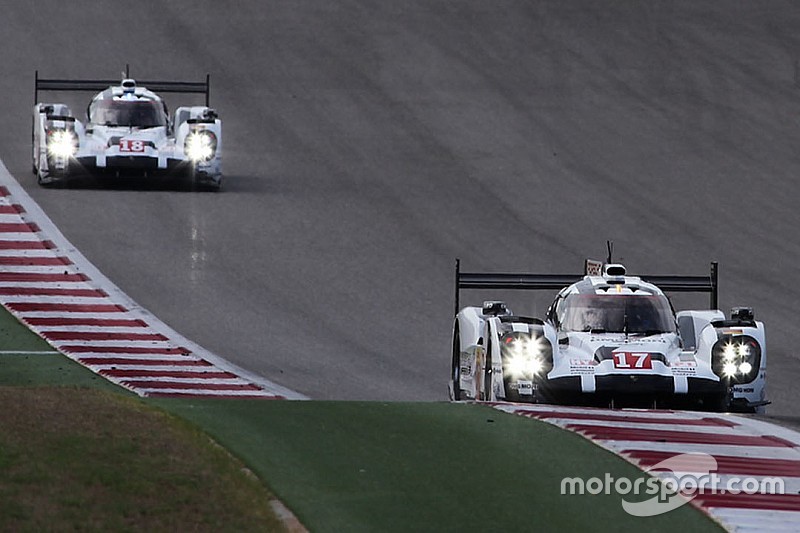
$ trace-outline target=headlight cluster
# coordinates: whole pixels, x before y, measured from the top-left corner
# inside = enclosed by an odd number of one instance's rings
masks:
[[[504,373],[513,379],[529,379],[546,374],[552,367],[552,349],[549,342],[544,337],[515,332],[504,335],[501,340]]]
[[[727,336],[717,341],[712,349],[712,368],[715,374],[734,383],[748,383],[754,380],[759,372],[761,360],[761,350],[757,341],[750,336]]]
[[[75,155],[78,149],[78,141],[77,137],[73,131],[62,129],[48,130],[47,139],[47,150],[49,155],[53,157],[69,158]]]
[[[190,133],[186,138],[184,145],[184,152],[191,161],[196,163],[209,161],[215,156],[217,145],[217,139],[213,132],[206,130],[201,130]]]

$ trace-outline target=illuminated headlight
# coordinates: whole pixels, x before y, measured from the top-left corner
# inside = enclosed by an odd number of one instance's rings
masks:
[[[755,379],[759,371],[761,360],[761,350],[757,341],[750,336],[727,336],[717,341],[712,350],[712,367],[715,373],[722,378],[725,378],[735,383],[749,383]]]
[[[54,130],[49,133],[47,140],[47,147],[48,153],[52,156],[66,158],[73,156],[77,152],[78,142],[76,135],[72,132],[67,130]]]
[[[515,377],[521,377],[539,374],[543,367],[542,360],[538,358],[532,358],[521,356],[516,356],[508,359],[506,365],[506,369],[509,374]]]
[[[737,374],[738,369],[736,364],[732,362],[726,362],[723,366],[723,374],[727,377],[733,377]]]
[[[504,357],[504,370],[510,377],[518,379],[532,377],[546,372],[546,359],[549,352],[549,343],[542,337],[521,336],[506,337],[503,347]]]
[[[736,359],[738,355],[738,351],[735,345],[729,342],[724,345],[722,353],[724,361],[728,362],[732,362]]]
[[[188,158],[193,162],[205,162],[210,160],[215,156],[217,145],[217,140],[213,132],[206,130],[193,132],[188,135],[185,141],[184,147],[184,151]]]

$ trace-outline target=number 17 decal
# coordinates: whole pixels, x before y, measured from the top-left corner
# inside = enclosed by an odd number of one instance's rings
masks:
[[[629,352],[613,352],[614,365],[616,369],[652,369],[652,362],[649,353]]]

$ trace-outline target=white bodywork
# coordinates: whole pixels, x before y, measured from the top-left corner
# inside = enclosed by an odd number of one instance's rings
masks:
[[[87,122],[79,121],[66,104],[37,103],[33,110],[33,169],[41,185],[48,185],[79,174],[94,173],[117,175],[124,173],[145,176],[172,174],[186,175],[199,184],[219,189],[222,177],[221,161],[222,153],[222,124],[214,110],[204,106],[179,107],[173,117],[169,117],[162,98],[144,87],[137,86],[134,80],[126,79],[118,86],[112,86],[94,96],[90,104]],[[110,111],[140,108],[151,114],[141,121],[131,114],[122,124],[104,120]]]
[[[451,398],[463,399],[549,402],[569,391],[571,398],[590,398],[601,393],[611,399],[624,397],[629,393],[645,396],[651,391],[653,398],[684,400],[728,394],[730,401],[722,408],[762,411],[766,401],[766,343],[763,323],[754,321],[727,320],[719,310],[669,312],[669,319],[674,322],[673,330],[650,334],[640,333],[593,331],[572,331],[559,325],[558,307],[570,295],[591,295],[593,291],[606,297],[651,298],[663,297],[663,292],[653,285],[631,276],[611,280],[602,276],[586,276],[583,280],[560,291],[544,321],[516,317],[499,302],[488,302],[482,307],[466,307],[458,312],[454,326],[453,367],[450,383]],[[758,359],[758,369],[749,363]],[[746,374],[738,371],[740,367],[750,371]],[[650,381],[657,389],[648,390]]]

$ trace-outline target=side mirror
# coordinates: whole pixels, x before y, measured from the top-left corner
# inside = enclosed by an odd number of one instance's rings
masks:
[[[512,314],[504,302],[500,301],[485,301],[483,304],[482,311],[483,315],[490,316],[504,316]]]
[[[745,322],[750,322],[754,321],[754,313],[753,308],[749,307],[735,307],[731,309],[731,320],[737,320]]]

